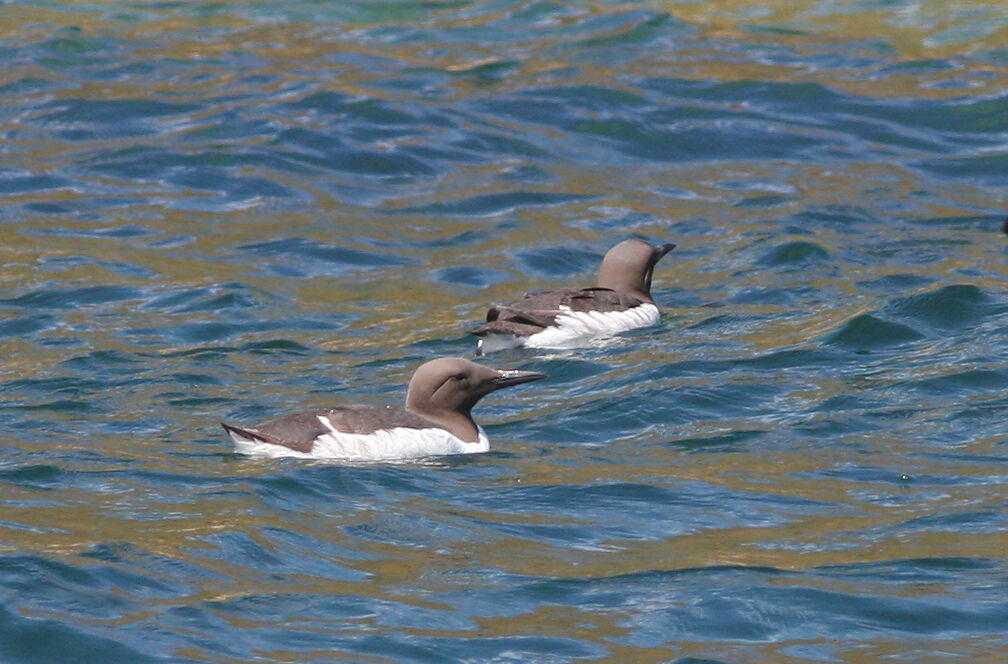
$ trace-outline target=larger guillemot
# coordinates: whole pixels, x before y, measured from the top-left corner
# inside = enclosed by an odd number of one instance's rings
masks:
[[[527,293],[520,301],[507,305],[492,306],[486,316],[487,323],[471,332],[479,338],[477,355],[515,347],[553,348],[564,347],[585,337],[610,335],[657,323],[661,315],[650,293],[653,270],[657,262],[677,245],[671,244],[653,245],[640,239],[629,239],[614,246],[604,257],[600,267],[596,288],[568,288]]]
[[[471,408],[484,396],[499,389],[544,378],[545,374],[532,371],[494,369],[462,358],[440,358],[421,365],[415,372],[408,386],[405,408],[389,406],[383,408],[355,405],[300,412],[271,419],[253,427],[240,427],[222,423],[239,453],[272,457],[290,456],[358,461],[378,461],[485,452],[489,449],[489,442],[483,430],[472,420]]]

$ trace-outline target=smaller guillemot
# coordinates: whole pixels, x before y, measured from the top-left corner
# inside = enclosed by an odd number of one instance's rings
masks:
[[[520,301],[507,305],[495,305],[487,312],[485,324],[471,332],[478,337],[477,355],[515,347],[562,348],[586,337],[611,335],[657,323],[661,315],[650,293],[653,270],[658,261],[677,245],[671,244],[654,245],[639,239],[629,239],[614,246],[604,257],[600,267],[596,287],[555,289],[528,293]]]
[[[359,405],[326,408],[280,416],[253,427],[242,427],[221,423],[234,443],[237,452],[257,456],[280,457],[288,456],[355,461],[384,461],[446,455],[484,452],[489,449],[489,442],[483,430],[473,420],[470,411],[481,398],[496,390],[544,378],[545,374],[532,371],[495,369],[461,358],[441,358],[424,363],[416,370],[407,389],[405,408],[389,406],[383,408]]]

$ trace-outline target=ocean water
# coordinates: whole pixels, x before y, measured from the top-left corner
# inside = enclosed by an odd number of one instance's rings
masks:
[[[0,3],[0,662],[121,662],[1004,662],[1008,648],[1008,238],[1008,12],[1000,3],[820,0],[802,3],[446,1],[50,2]],[[307,406],[399,402],[414,367],[433,356],[474,354],[469,333],[489,306],[535,288],[591,283],[603,252],[627,236],[679,244],[654,273],[661,324],[573,351],[503,351],[480,361],[548,372],[549,379],[490,395],[474,411],[493,444],[489,454],[367,466],[234,455],[218,421],[252,422]]]

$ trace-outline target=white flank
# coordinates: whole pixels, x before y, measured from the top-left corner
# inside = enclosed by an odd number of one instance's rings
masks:
[[[554,325],[538,333],[525,337],[495,334],[485,336],[480,341],[478,348],[481,353],[487,353],[519,347],[542,348],[566,348],[578,345],[588,337],[610,336],[630,330],[655,324],[660,320],[660,312],[656,304],[646,303],[626,310],[602,313],[597,311],[581,312],[572,311],[567,307],[561,306],[562,313],[555,320]]]
[[[465,442],[445,430],[437,428],[420,429],[398,428],[379,430],[370,434],[356,434],[337,431],[326,416],[318,416],[319,420],[330,432],[317,437],[310,452],[304,453],[283,446],[246,438],[230,432],[236,452],[252,456],[275,458],[284,457],[353,461],[357,462],[406,460],[432,456],[479,453],[489,451],[489,442],[482,427],[478,427],[479,437],[476,443]]]
[[[489,334],[478,339],[477,344],[477,355],[485,354],[522,347],[526,338],[509,335],[495,334]]]

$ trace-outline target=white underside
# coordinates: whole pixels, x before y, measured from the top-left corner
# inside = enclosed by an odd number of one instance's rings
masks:
[[[535,334],[525,337],[519,337],[510,335],[490,334],[480,339],[478,348],[482,354],[520,347],[539,348],[569,348],[583,344],[585,340],[594,337],[615,335],[632,329],[649,326],[657,323],[661,319],[658,307],[653,304],[647,303],[623,311],[605,312],[575,312],[564,306],[560,308],[564,313],[558,315],[553,326]]]
[[[246,455],[271,458],[290,457],[362,462],[403,460],[434,456],[480,453],[489,451],[489,442],[482,427],[478,427],[479,436],[477,442],[465,442],[445,430],[437,428],[420,429],[400,428],[380,430],[370,434],[356,434],[336,431],[327,417],[319,416],[319,421],[331,431],[316,438],[311,451],[306,453],[297,451],[284,446],[246,438],[229,431],[237,452]]]

